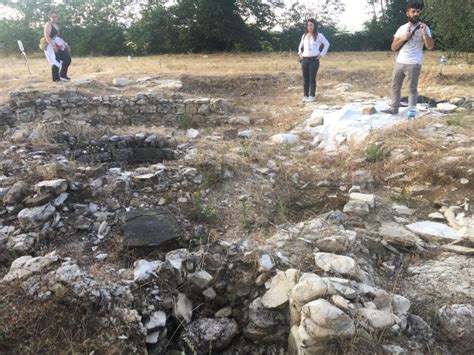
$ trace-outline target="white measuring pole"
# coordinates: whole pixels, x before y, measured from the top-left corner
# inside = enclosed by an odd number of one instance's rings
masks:
[[[18,40],[17,42],[20,50],[25,59],[30,76],[32,74],[27,57],[26,53],[25,52],[23,44],[21,40]]]

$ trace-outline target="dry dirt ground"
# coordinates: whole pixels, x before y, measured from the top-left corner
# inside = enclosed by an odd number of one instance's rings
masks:
[[[377,195],[391,202],[402,203],[416,210],[417,216],[424,216],[433,211],[432,203],[449,197],[449,201],[474,200],[474,176],[466,168],[438,169],[436,163],[449,153],[443,141],[423,136],[419,130],[434,123],[448,124],[452,133],[473,137],[474,120],[470,110],[447,117],[422,119],[409,126],[373,133],[364,144],[354,146],[348,151],[329,156],[320,150],[306,147],[301,150],[285,145],[276,145],[269,142],[272,134],[286,132],[310,116],[313,106],[301,103],[301,77],[294,53],[269,54],[169,55],[127,59],[123,57],[91,58],[73,58],[69,75],[80,82],[50,83],[50,68],[43,57],[31,58],[29,62],[33,73],[30,77],[22,57],[0,58],[0,103],[8,102],[9,91],[20,89],[56,91],[66,88],[76,88],[92,95],[133,95],[146,92],[160,93],[160,89],[146,84],[136,84],[118,88],[112,86],[112,80],[118,77],[136,80],[144,77],[181,80],[183,86],[175,91],[188,97],[221,97],[232,103],[233,114],[249,117],[256,135],[247,141],[219,139],[228,127],[197,127],[202,135],[195,143],[199,153],[192,163],[204,176],[204,183],[193,192],[192,203],[181,206],[185,216],[197,223],[204,223],[209,230],[209,241],[251,239],[262,243],[275,232],[276,226],[287,223],[297,223],[335,209],[342,209],[347,200],[347,191],[350,187],[352,173],[357,170],[370,170],[377,183]],[[91,332],[97,320],[89,314],[90,310],[78,308],[72,311],[80,324],[78,333],[70,332],[78,325],[66,317],[58,317],[55,326],[47,327],[47,313],[67,314],[67,305],[46,302],[39,312],[22,312],[12,326],[11,321],[17,311],[36,303],[30,300],[20,302],[22,291],[12,290],[4,311],[4,329],[27,329],[29,321],[37,325],[24,331],[28,340],[25,346],[11,347],[29,352],[51,349],[76,353],[100,349],[99,353],[107,353],[107,349],[101,348],[102,337],[117,336],[121,330],[113,329],[107,334]],[[334,89],[338,84],[347,83],[352,85],[351,93],[388,96],[393,57],[391,53],[331,53],[322,60],[318,80],[318,104],[343,105],[355,97]],[[419,89],[419,94],[439,100],[448,99],[458,96],[474,98],[474,66],[465,63],[465,57],[450,58],[440,74],[439,52],[428,52],[425,57]],[[152,126],[97,128],[82,133],[90,140],[104,134],[130,134],[142,132],[173,135],[178,143],[186,143],[186,130]],[[83,245],[66,238],[62,244],[48,246],[44,253],[55,249],[76,259],[81,267],[89,267],[92,257],[84,255]],[[110,262],[122,267],[130,267],[135,257],[125,255],[117,241],[106,244]],[[409,152],[401,165],[395,160],[382,156],[372,159],[367,147],[381,147],[387,152],[403,149]],[[267,166],[269,160],[278,160],[279,170],[270,180],[258,170]],[[421,199],[411,193],[409,187],[416,185],[435,187],[431,193]],[[387,182],[385,178],[396,173],[406,174],[409,183]],[[230,182],[224,182],[222,176],[227,169],[235,173]],[[0,348],[11,349],[2,342],[2,321],[0,317]],[[6,139],[0,143],[1,150],[7,149],[12,143]],[[459,185],[459,179],[469,175],[469,184]],[[35,344],[34,337],[43,337],[41,345]],[[20,343],[25,340],[16,335],[11,340]],[[63,337],[52,336],[59,331],[65,332]],[[7,272],[0,268],[0,277]]]

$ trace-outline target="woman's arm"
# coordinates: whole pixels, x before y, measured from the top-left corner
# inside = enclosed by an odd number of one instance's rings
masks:
[[[323,34],[321,33],[318,35],[320,36],[320,40],[324,47],[322,51],[320,52],[320,56],[323,57],[327,54],[327,52],[330,46],[330,44]]]
[[[44,27],[44,36],[48,44],[52,47],[55,52],[59,51],[58,50],[56,46],[50,36],[51,31],[51,27],[52,25],[48,22],[47,22]]]
[[[301,50],[301,49],[304,44],[304,35],[303,35],[299,44],[298,49],[298,53],[300,56],[304,53]]]

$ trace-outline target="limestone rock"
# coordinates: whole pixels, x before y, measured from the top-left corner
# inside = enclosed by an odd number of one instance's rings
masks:
[[[353,320],[341,310],[324,299],[317,300],[307,304],[302,308],[301,323],[300,327],[304,327],[305,332],[313,338],[321,340],[328,340],[332,338],[344,338],[353,336],[355,333],[355,326]]]
[[[138,260],[134,262],[134,271],[133,269],[134,282],[145,282],[152,278],[162,264],[162,261],[152,261],[142,260]]]
[[[68,187],[68,184],[66,179],[57,179],[55,180],[48,180],[42,181],[40,182],[35,185],[35,189],[38,193],[47,194],[58,195],[66,191]]]
[[[28,192],[28,186],[25,182],[21,181],[18,181],[6,192],[3,198],[3,203],[6,205],[16,205],[20,203],[26,196]]]
[[[55,209],[51,204],[47,204],[42,206],[30,208],[26,208],[22,210],[18,213],[17,217],[22,228],[26,230],[30,230],[35,229],[40,227],[47,221],[51,218],[55,211]]]
[[[344,206],[343,211],[344,213],[358,215],[365,215],[369,214],[370,210],[369,206],[366,202],[358,200],[351,200]]]
[[[472,282],[474,266],[474,258],[456,254],[442,254],[439,258],[432,260],[426,260],[420,264],[415,266],[410,266],[405,281],[410,286],[406,287],[407,295],[410,299],[423,299],[427,302],[446,303],[452,302],[453,299],[474,299],[474,289],[472,286]]]
[[[198,137],[200,134],[198,130],[191,128],[192,129],[188,129],[186,133],[186,137],[189,138],[193,139]]]
[[[186,349],[193,353],[206,354],[216,351],[224,350],[238,334],[238,327],[235,320],[226,318],[216,319],[203,318],[193,322],[186,326],[182,335],[183,343]]]
[[[341,234],[339,235],[335,235],[319,239],[314,242],[315,245],[320,251],[332,253],[339,253],[347,251],[355,238],[351,238],[348,234]]]
[[[23,280],[29,278],[31,275],[36,274],[41,272],[49,266],[59,261],[59,257],[57,256],[55,252],[52,252],[44,256],[33,257],[31,256],[23,256],[13,261],[13,262],[7,275],[3,278],[2,282],[10,282],[14,280]]]
[[[411,232],[404,227],[396,223],[388,222],[383,222],[379,230],[379,234],[390,244],[401,247],[413,247],[419,245],[423,245],[423,241],[415,234]]]
[[[316,266],[325,271],[351,277],[359,281],[362,281],[362,275],[360,270],[355,260],[351,258],[346,256],[342,256],[328,253],[315,253],[315,258]]]
[[[396,320],[392,313],[387,311],[384,311],[373,309],[362,308],[357,311],[357,315],[361,317],[365,321],[366,321],[369,326],[377,330],[386,328],[391,326],[395,324]]]
[[[201,289],[203,289],[207,288],[210,283],[212,282],[213,278],[208,272],[204,270],[201,270],[196,272],[189,275],[188,276],[188,281],[195,285]]]
[[[375,208],[375,195],[373,194],[367,194],[352,192],[354,193],[350,193],[350,197],[352,200],[356,200],[366,202],[369,206],[371,208]]]
[[[183,321],[185,323],[189,323],[191,320],[193,312],[193,306],[191,300],[184,294],[179,292],[178,297],[178,298],[174,305],[173,312],[174,317],[178,319],[179,321]]]
[[[365,115],[371,115],[377,113],[377,111],[373,105],[367,105],[362,108],[362,114]]]
[[[474,248],[466,247],[461,245],[451,244],[447,244],[442,246],[442,249],[446,251],[464,255],[468,255],[473,256],[474,254]]]
[[[457,108],[457,106],[453,104],[447,103],[438,103],[436,107],[438,111],[439,111],[446,114],[454,113]]]
[[[158,311],[153,313],[150,317],[145,323],[144,325],[146,330],[153,330],[158,328],[162,328],[166,326],[166,322],[167,318],[166,314],[162,311]]]
[[[232,314],[232,308],[230,307],[226,307],[219,310],[215,313],[215,318],[227,318],[231,316]]]
[[[114,78],[113,81],[113,85],[116,86],[124,86],[129,85],[133,83],[134,82],[130,80],[125,78]]]
[[[452,305],[444,305],[438,312],[438,318],[443,328],[446,335],[452,340],[456,341],[463,340],[472,342],[474,338],[474,304],[454,304]]]
[[[264,272],[269,271],[273,269],[274,265],[273,261],[270,255],[263,253],[259,256],[258,262],[259,270],[259,272]]]
[[[296,285],[290,290],[290,307],[291,325],[299,325],[300,321],[302,307],[309,302],[335,294],[336,290],[331,282],[326,278],[322,278],[314,274],[304,274]]]
[[[429,241],[439,242],[448,241],[455,241],[459,239],[459,237],[454,229],[449,227],[444,224],[430,221],[423,221],[410,224],[406,226],[409,230],[421,236],[420,237]]]
[[[370,171],[362,170],[356,170],[352,175],[352,185],[359,186],[360,190],[361,193],[369,192],[369,193],[373,191],[374,187],[374,181],[375,181],[371,172]]]
[[[411,209],[406,206],[398,204],[393,204],[392,207],[395,211],[397,214],[402,215],[410,216],[414,215],[415,211],[416,210]]]
[[[398,315],[403,315],[407,314],[411,306],[411,305],[410,301],[406,298],[402,296],[398,295],[394,295],[392,299],[392,302],[393,312]]]
[[[277,134],[272,136],[271,139],[273,142],[283,144],[287,144],[292,145],[298,143],[301,139],[302,138],[298,135],[289,133],[286,133],[282,134]]]
[[[234,116],[236,117],[231,117],[229,121],[230,124],[235,125],[249,126],[251,123],[251,121],[249,117],[245,116]]]
[[[185,261],[189,254],[189,250],[182,248],[184,249],[178,249],[168,252],[165,256],[165,260],[169,262],[175,268],[181,272],[183,272],[184,271],[183,266],[183,262]]]
[[[204,297],[207,301],[211,301],[215,299],[217,295],[217,294],[213,288],[209,288],[205,290],[202,293]]]
[[[269,309],[263,306],[261,298],[257,298],[249,305],[249,319],[247,324],[244,329],[244,335],[248,340],[273,343],[279,341],[284,341],[288,335],[288,321],[283,311],[276,309]]]
[[[182,231],[180,226],[172,214],[167,210],[163,208],[158,208],[153,210],[139,210],[125,213],[124,217],[125,223],[123,227],[124,237],[124,245],[128,247],[144,247],[149,246],[156,247],[171,243],[181,236]]]
[[[30,252],[33,247],[35,243],[37,238],[37,234],[21,234],[16,236],[11,236],[8,238],[7,247],[10,250],[21,255]]]
[[[284,305],[288,302],[289,298],[289,292],[296,284],[298,280],[299,276],[299,271],[294,269],[289,269],[284,272],[280,271],[272,278],[270,287],[268,291],[266,292],[262,298],[262,303],[264,307],[269,308],[276,308],[280,307]]]

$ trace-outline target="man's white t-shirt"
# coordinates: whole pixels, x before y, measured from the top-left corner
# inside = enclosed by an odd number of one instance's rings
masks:
[[[422,32],[419,27],[416,32],[406,44],[402,48],[399,52],[396,61],[402,64],[421,64],[422,62],[424,42],[422,36]],[[401,26],[395,33],[394,37],[397,38],[402,36],[408,32],[412,32],[419,23],[413,26],[410,22],[406,24]],[[432,36],[431,32],[428,26],[426,26],[426,34],[430,37]]]

